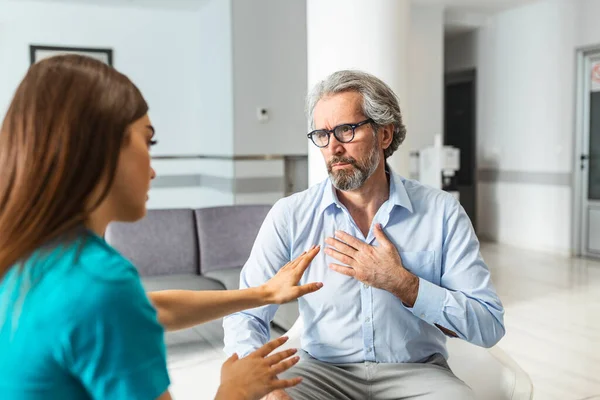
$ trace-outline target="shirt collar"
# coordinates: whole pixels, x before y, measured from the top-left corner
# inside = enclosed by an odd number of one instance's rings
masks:
[[[389,202],[391,206],[400,206],[412,213],[413,211],[413,207],[405,187],[403,178],[392,170],[386,162],[386,172],[390,177],[390,189]],[[335,189],[329,177],[324,182],[324,191],[320,206],[320,213],[324,212],[329,207],[335,204],[340,207],[342,206],[336,194]]]
[[[324,191],[320,205],[320,213],[324,212],[327,208],[335,204],[341,206],[336,194],[335,189],[329,177],[324,182]]]
[[[392,206],[400,206],[406,209],[411,213],[413,213],[413,207],[405,187],[404,183],[404,179],[399,175],[394,172],[386,165],[386,169],[390,176],[390,193],[389,200]]]

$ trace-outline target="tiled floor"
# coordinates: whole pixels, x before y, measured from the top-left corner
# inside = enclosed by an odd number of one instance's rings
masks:
[[[218,320],[196,327],[176,332],[167,333],[166,338],[168,353],[168,361],[171,380],[170,392],[174,400],[185,400],[189,399],[202,400],[214,399],[219,383],[221,365],[226,357],[223,351],[223,336],[222,321]]]
[[[515,359],[533,380],[536,400],[589,400],[600,397],[600,261],[567,258],[550,254],[538,253],[496,244],[483,244],[482,249],[483,256],[491,269],[494,282],[506,309],[505,321],[508,332],[498,345]],[[169,355],[172,362],[170,366],[174,377],[173,395],[176,400],[189,398],[204,399],[212,398],[218,384],[220,365],[223,358],[222,347],[222,329],[219,320],[200,327],[168,335]]]
[[[495,244],[484,244],[481,251],[492,272],[493,279],[506,310],[505,320],[507,333],[498,345],[515,359],[533,379],[536,400],[578,400],[600,398],[600,261],[567,258],[549,254],[538,253]]]

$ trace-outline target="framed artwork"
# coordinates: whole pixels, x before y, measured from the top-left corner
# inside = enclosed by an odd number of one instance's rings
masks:
[[[34,45],[30,45],[30,62],[32,64],[44,58],[56,55],[73,53],[91,57],[99,60],[111,66],[113,65],[113,53],[112,49],[94,48],[61,47],[54,46]]]

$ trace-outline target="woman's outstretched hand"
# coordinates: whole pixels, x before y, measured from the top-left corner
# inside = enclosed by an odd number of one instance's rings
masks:
[[[312,261],[320,250],[320,246],[314,246],[310,250],[302,254],[298,257],[281,268],[276,275],[267,282],[262,287],[265,292],[267,302],[271,304],[281,304],[289,302],[302,296],[319,290],[324,285],[321,283],[312,283],[300,286],[298,284],[304,273]]]
[[[215,400],[258,400],[272,391],[291,387],[300,383],[302,379],[298,378],[286,380],[278,380],[277,375],[287,370],[296,364],[299,360],[298,356],[290,357],[297,353],[295,349],[286,350],[270,355],[269,354],[286,342],[288,338],[282,337],[268,343],[246,357],[239,359],[236,353],[223,364],[221,372],[221,384]]]

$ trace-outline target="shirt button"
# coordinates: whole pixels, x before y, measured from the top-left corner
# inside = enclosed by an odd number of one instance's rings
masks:
[[[420,313],[421,318],[425,318],[425,314],[423,312],[421,315]]]
[[[372,348],[370,346],[368,349],[367,347],[367,352],[372,352]]]
[[[369,323],[371,321],[370,317],[367,317],[365,320],[366,323]]]
[[[365,289],[368,289],[369,287],[369,285],[365,284],[363,285]]]

